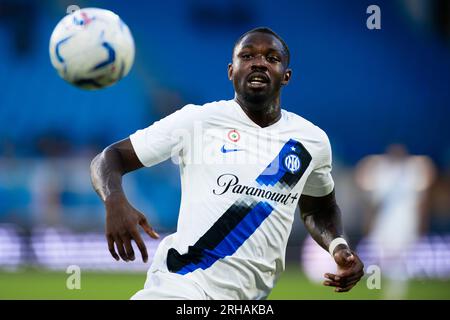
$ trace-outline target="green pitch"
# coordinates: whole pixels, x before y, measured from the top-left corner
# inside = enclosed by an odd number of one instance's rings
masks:
[[[127,299],[143,286],[145,278],[145,273],[115,273],[81,272],[81,290],[68,290],[66,286],[67,274],[63,272],[54,272],[39,270],[27,269],[27,270],[12,272],[0,271],[0,299]],[[348,293],[334,293],[332,288],[312,283],[294,266],[289,266],[270,296],[271,299],[382,299],[383,283],[380,290],[370,290],[366,288],[366,278],[362,279],[358,286]],[[427,280],[423,281],[410,281],[408,299],[450,299],[450,281]]]

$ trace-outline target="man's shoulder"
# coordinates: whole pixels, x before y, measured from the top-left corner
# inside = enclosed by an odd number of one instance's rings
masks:
[[[299,130],[301,130],[315,136],[321,140],[327,142],[328,142],[328,137],[325,131],[317,125],[301,116],[296,113],[283,109],[283,112],[290,123],[290,125]]]
[[[217,100],[219,101],[214,101],[201,104],[187,104],[179,110],[183,110],[183,112],[192,113],[201,118],[206,117],[210,115],[216,115],[219,113],[227,113],[230,109],[230,100]]]
[[[227,107],[230,105],[231,101],[232,100],[220,100],[216,101],[213,101],[202,104],[188,104],[183,107],[185,108],[189,108],[204,111],[202,112],[209,111],[221,110],[225,107]]]

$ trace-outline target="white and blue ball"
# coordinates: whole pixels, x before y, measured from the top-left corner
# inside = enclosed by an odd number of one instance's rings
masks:
[[[56,26],[51,36],[49,50],[52,64],[63,79],[79,88],[93,90],[111,86],[129,73],[134,61],[135,49],[133,37],[127,25],[114,13],[108,10],[95,8],[84,8],[64,17]]]

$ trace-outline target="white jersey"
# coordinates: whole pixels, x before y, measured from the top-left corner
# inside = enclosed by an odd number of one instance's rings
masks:
[[[326,134],[319,128],[296,114],[282,110],[280,120],[270,126],[262,128],[252,121],[234,100],[208,103],[202,106],[188,105],[150,126],[131,135],[130,139],[138,157],[145,166],[152,166],[171,157],[180,165],[182,193],[177,232],[161,240],[148,274],[155,272],[170,272],[182,275],[197,283],[212,299],[264,299],[269,295],[280,273],[284,270],[286,246],[300,195],[325,196],[333,190],[334,184],[331,174],[331,148]]]

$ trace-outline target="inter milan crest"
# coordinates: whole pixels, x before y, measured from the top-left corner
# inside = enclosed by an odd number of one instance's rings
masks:
[[[273,186],[280,183],[282,187],[287,187],[292,188],[301,178],[307,169],[311,162],[312,158],[308,151],[300,142],[293,139],[290,139],[281,149],[279,153],[260,175],[256,180],[260,185]]]
[[[293,153],[290,153],[286,155],[283,161],[284,167],[285,165],[286,170],[293,174],[297,173],[299,170],[301,166],[301,162],[299,157],[297,154]]]

